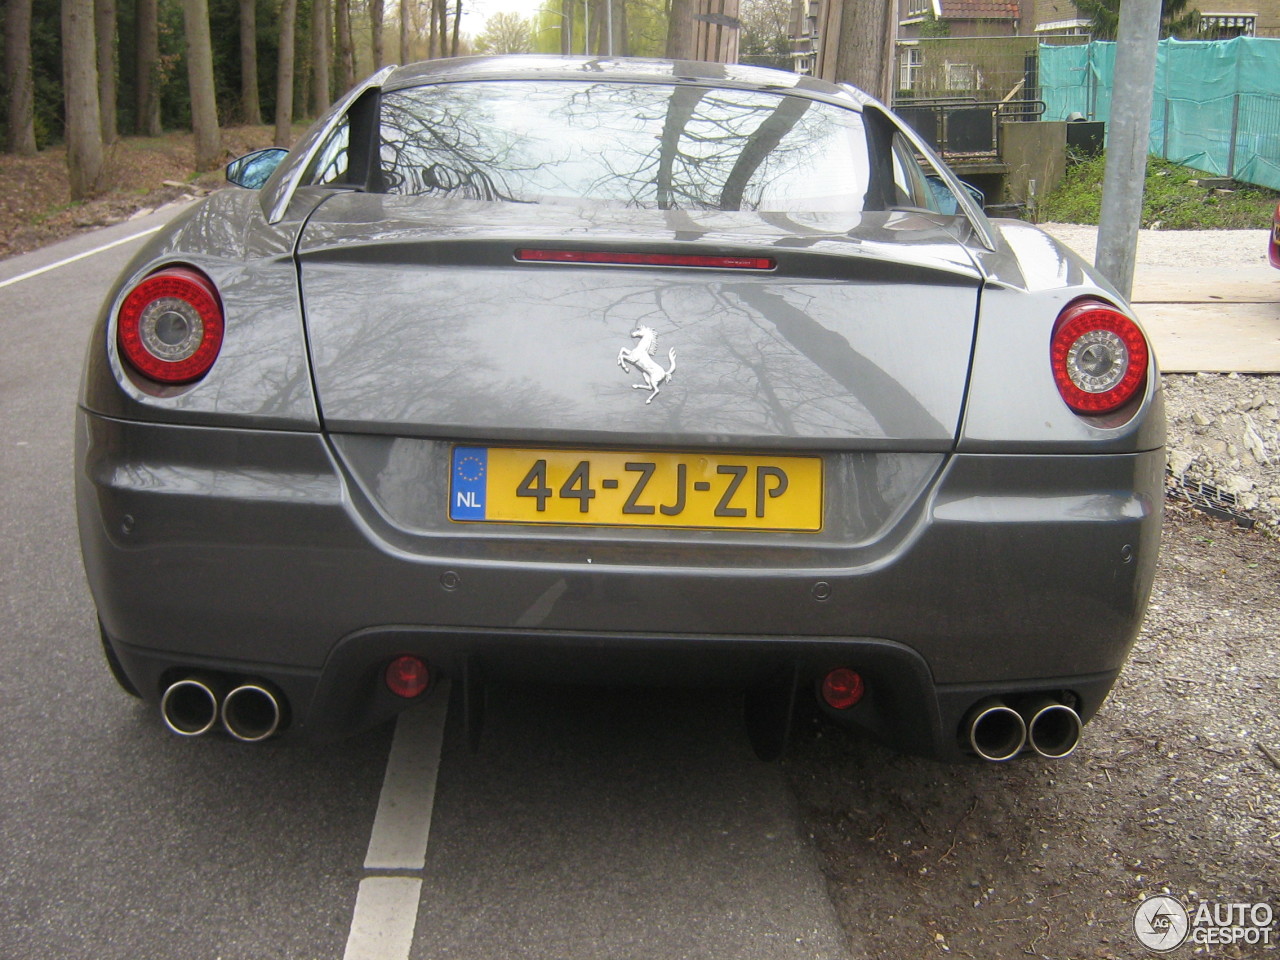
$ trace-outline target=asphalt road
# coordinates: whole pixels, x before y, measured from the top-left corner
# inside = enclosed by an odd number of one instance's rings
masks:
[[[72,501],[72,417],[88,332],[109,284],[141,241],[133,240],[24,279],[15,278],[157,226],[161,213],[0,263],[0,585],[6,609],[0,640],[0,959],[123,960],[482,958],[831,958],[845,955],[811,844],[801,833],[779,770],[753,759],[728,697],[703,693],[665,694],[509,688],[497,692],[480,752],[469,753],[441,703],[393,726],[320,750],[281,743],[247,746],[216,738],[185,741],[168,734],[153,713],[115,687],[102,662],[91,603],[80,564]],[[443,744],[438,773],[424,744]],[[410,821],[407,833],[394,830],[396,817]]]

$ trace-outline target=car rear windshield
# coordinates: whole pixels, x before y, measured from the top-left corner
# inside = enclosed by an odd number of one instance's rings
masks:
[[[674,84],[558,81],[496,81],[441,84],[384,93],[380,105],[380,189],[395,194],[522,203],[582,203],[650,209],[685,209],[778,212],[859,212],[865,207],[869,176],[868,141],[859,112],[798,97],[750,90]]]

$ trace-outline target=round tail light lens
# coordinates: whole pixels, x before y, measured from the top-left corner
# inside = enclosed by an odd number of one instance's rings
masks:
[[[216,361],[223,340],[224,320],[221,302],[215,287],[204,275],[189,267],[170,267],[148,276],[129,292],[120,309],[118,319],[118,346],[126,361],[141,374],[155,381],[170,384],[188,383],[203,377]]]
[[[848,668],[838,668],[831,671],[823,681],[821,692],[824,701],[834,709],[843,710],[853,707],[862,699],[865,692],[865,684],[860,674]]]
[[[394,695],[407,699],[412,699],[422,694],[430,684],[430,672],[425,662],[416,656],[403,655],[394,659],[388,664],[385,674],[385,681],[388,688]]]
[[[1069,305],[1058,318],[1051,343],[1051,361],[1053,374],[1062,399],[1075,412],[1087,415],[1105,414],[1125,406],[1145,384],[1149,355],[1146,339],[1135,323],[1123,313],[1101,301],[1085,300]]]

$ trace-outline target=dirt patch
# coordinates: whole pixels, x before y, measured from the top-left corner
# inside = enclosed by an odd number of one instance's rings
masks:
[[[1150,956],[1132,934],[1133,911],[1145,896],[1168,892],[1186,904],[1271,902],[1280,913],[1280,602],[1280,544],[1255,533],[1176,505],[1170,508],[1149,617],[1122,676],[1074,755],[1059,762],[1020,760],[1006,765],[946,765],[899,755],[825,722],[813,721],[784,765],[809,830],[817,842],[831,893],[855,957],[894,960],[950,955],[978,958],[1101,958]],[[1199,948],[1195,955],[1220,957],[1279,956],[1275,947],[1256,946]],[[1174,956],[1194,955],[1189,944]]]
[[[123,138],[107,150],[102,194],[93,200],[71,204],[64,147],[48,148],[34,157],[0,156],[0,183],[14,186],[0,190],[0,258],[28,252],[85,230],[120,222],[143,211],[147,212],[177,199],[201,195],[225,183],[221,169],[198,176],[194,172],[194,145],[191,133],[171,133],[158,138]],[[226,128],[221,132],[225,161],[272,144],[275,128],[265,126]]]

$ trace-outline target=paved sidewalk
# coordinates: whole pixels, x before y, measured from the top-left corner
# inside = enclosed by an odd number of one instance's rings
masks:
[[[1211,372],[1280,373],[1280,270],[1271,267],[1265,257],[1266,231],[1144,231],[1140,232],[1132,304],[1153,342],[1161,370],[1172,373]],[[1094,252],[1095,227],[1050,224],[1044,227],[1091,262]]]

